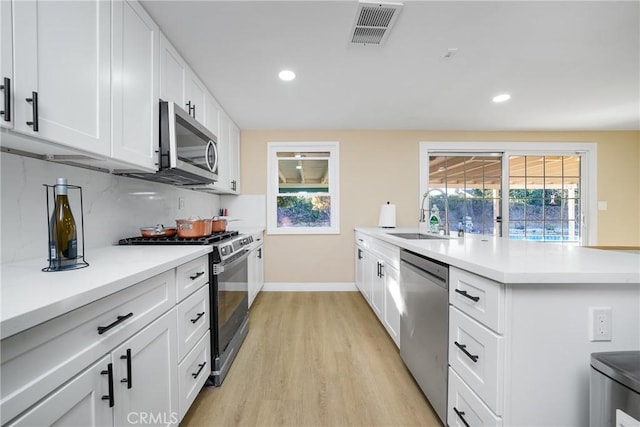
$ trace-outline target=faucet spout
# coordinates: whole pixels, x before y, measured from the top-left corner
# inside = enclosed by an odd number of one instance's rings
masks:
[[[428,202],[430,197],[433,192],[438,192],[444,196],[445,211],[444,226],[444,235],[450,235],[449,224],[449,212],[448,197],[446,193],[439,189],[433,188],[434,189],[429,189],[423,194],[421,203],[420,208],[419,218],[419,222],[424,223],[426,222],[426,216],[428,209],[429,203],[427,203],[427,207],[425,210],[425,201]]]

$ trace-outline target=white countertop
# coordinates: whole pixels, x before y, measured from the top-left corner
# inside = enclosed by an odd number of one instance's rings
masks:
[[[91,265],[82,269],[56,272],[41,272],[42,268],[47,267],[47,261],[41,258],[14,263],[1,265],[0,302],[0,337],[5,338],[116,292],[211,252],[212,246],[113,246],[86,251],[86,261]]]
[[[420,240],[411,240],[390,235],[389,233],[417,232],[417,228],[398,228],[392,229],[370,228],[356,228],[356,230],[395,245],[435,259],[451,265],[503,283],[513,284],[608,283],[640,283],[640,255],[633,253],[625,253],[587,248],[569,244],[533,242],[466,234],[463,238]]]

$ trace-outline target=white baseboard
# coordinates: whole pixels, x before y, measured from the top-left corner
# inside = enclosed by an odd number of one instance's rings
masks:
[[[302,283],[294,282],[265,282],[262,291],[271,292],[349,292],[353,292],[358,291],[354,282],[328,282],[324,283],[318,282],[306,282]]]

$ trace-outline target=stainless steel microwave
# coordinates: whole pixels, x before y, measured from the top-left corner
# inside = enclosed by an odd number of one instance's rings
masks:
[[[159,108],[159,157],[158,162],[159,170],[154,173],[127,171],[113,172],[117,174],[146,180],[179,186],[199,186],[205,184],[214,184],[218,179],[218,153],[216,136],[175,103],[160,101]]]
[[[160,101],[159,161],[159,170],[156,174],[164,182],[181,185],[211,184],[218,180],[218,153],[216,136],[182,109],[174,103]]]

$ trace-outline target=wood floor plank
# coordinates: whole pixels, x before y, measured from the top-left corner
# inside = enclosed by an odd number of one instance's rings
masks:
[[[441,426],[438,419],[401,360],[399,351],[361,295],[356,292],[262,292],[256,299],[251,309],[249,333],[222,386],[218,388],[206,387],[202,390],[181,424],[185,427],[204,426]]]

